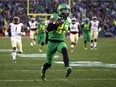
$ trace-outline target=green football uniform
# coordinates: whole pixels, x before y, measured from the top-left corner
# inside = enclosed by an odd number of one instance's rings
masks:
[[[83,25],[83,29],[84,41],[90,41],[90,33],[89,28],[89,24],[85,23]]]
[[[66,48],[67,50],[67,47],[64,41],[65,37],[65,34],[68,29],[69,25],[69,22],[66,20],[64,20],[63,24],[57,27],[57,29],[52,29],[52,31],[49,31],[48,34],[48,38],[47,53],[47,63],[50,64],[52,63],[53,58],[56,51],[61,52],[62,48]],[[56,19],[60,17],[56,14],[55,14],[51,16],[51,19]]]
[[[38,26],[38,33],[37,37],[38,43],[39,44],[42,42],[46,43],[45,42],[46,34],[45,33],[46,25],[41,23],[39,23]]]
[[[68,77],[71,74],[72,70],[70,66],[69,65],[69,59],[67,49],[67,47],[64,41],[66,30],[67,32],[69,25],[69,21],[68,23],[67,17],[68,17],[70,13],[70,9],[69,5],[65,4],[60,4],[57,9],[58,14],[55,14],[51,15],[50,20],[50,22],[47,27],[48,35],[47,33],[48,37],[47,51],[46,53],[47,57],[46,55],[46,61],[41,68],[41,78],[44,82],[46,79],[45,73],[47,69],[51,67],[54,56],[54,55],[56,52],[56,51],[60,52],[63,56],[63,60],[66,70],[66,75],[64,76]]]

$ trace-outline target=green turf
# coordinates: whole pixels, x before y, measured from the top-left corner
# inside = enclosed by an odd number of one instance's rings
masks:
[[[116,87],[116,67],[111,67],[113,66],[111,64],[116,64],[116,38],[99,38],[98,41],[98,49],[97,51],[93,50],[93,51],[89,49],[89,45],[88,43],[88,48],[86,51],[84,48],[83,41],[84,40],[80,38],[78,43],[75,49],[74,48],[74,52],[70,52],[70,42],[69,38],[66,38],[66,42],[68,46],[68,51],[70,59],[70,62],[81,62],[85,61],[85,62],[89,61],[94,62],[98,62],[98,64],[105,64],[102,66],[98,66],[97,63],[94,64],[90,66],[72,66],[73,71],[70,77],[66,78],[65,75],[65,69],[63,64],[59,64],[53,63],[52,67],[47,71],[46,75],[47,79],[46,81],[42,81],[40,78],[40,69],[43,64],[45,61],[45,57],[23,57],[17,56],[17,63],[15,64],[12,63],[11,52],[7,51],[7,49],[11,49],[11,47],[10,38],[0,38],[0,50],[6,49],[6,52],[4,52],[0,51],[0,87]],[[39,46],[37,45],[33,47],[30,47],[30,42],[29,44],[30,39],[27,37],[25,38],[23,38],[23,48],[24,54],[45,54],[46,48],[46,46],[44,46],[43,53],[39,53],[38,48],[39,50]],[[62,61],[62,56],[59,52],[55,54],[59,56],[59,58],[55,58],[54,61]],[[107,65],[110,64],[112,66],[109,67],[105,67],[105,65]],[[76,63],[77,65],[79,64],[77,63]]]

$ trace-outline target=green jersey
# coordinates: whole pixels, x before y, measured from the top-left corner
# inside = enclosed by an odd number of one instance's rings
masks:
[[[44,24],[39,23],[38,28],[38,34],[44,34],[44,30],[46,29],[46,25]]]
[[[59,40],[59,41],[64,41],[64,38],[65,38],[65,34],[68,29],[69,26],[69,22],[67,20],[64,20],[64,23],[61,25],[57,27],[57,29],[54,29],[48,33],[48,34],[49,37],[48,37],[49,40]],[[55,18],[55,19],[58,18],[59,16],[57,15],[54,16],[54,15],[52,15],[52,18]],[[56,16],[57,16],[57,17]]]
[[[83,30],[84,32],[88,32],[89,30],[89,24],[85,23],[83,25]]]

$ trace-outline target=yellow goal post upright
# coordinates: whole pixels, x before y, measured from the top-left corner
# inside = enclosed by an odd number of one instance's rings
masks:
[[[39,17],[44,16],[45,18],[46,21],[50,15],[51,17],[51,14],[44,14],[34,13],[30,13],[29,8],[30,10],[30,0],[27,0],[27,14],[28,16],[32,16],[36,17],[37,16],[41,16]],[[69,7],[71,7],[71,0],[68,0]]]

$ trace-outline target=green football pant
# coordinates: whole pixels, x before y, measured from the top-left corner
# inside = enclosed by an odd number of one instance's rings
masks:
[[[84,32],[84,41],[88,41],[89,43],[90,39],[90,33],[88,32]]]
[[[65,43],[63,42],[57,42],[59,43],[48,41],[47,50],[47,55],[46,59],[48,64],[52,64],[52,63],[54,56],[54,55],[56,52],[57,51],[61,53],[62,52],[62,48],[66,48],[67,50],[67,47]]]
[[[38,34],[37,40],[39,45],[42,41],[43,42],[45,43],[46,35],[45,34]]]

